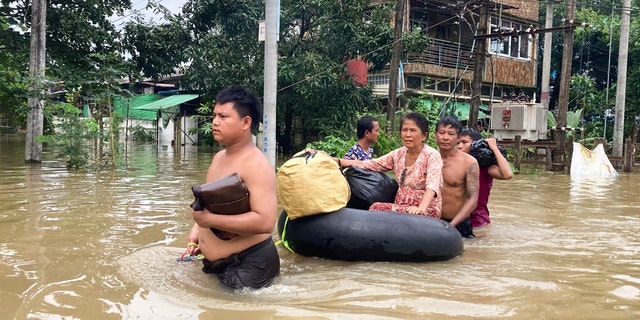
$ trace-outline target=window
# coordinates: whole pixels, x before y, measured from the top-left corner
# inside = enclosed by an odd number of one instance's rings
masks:
[[[421,90],[422,88],[422,77],[418,76],[407,75],[407,79],[406,84],[407,88],[412,89]]]
[[[428,17],[426,8],[423,8],[411,6],[409,20],[410,30],[414,30],[419,28],[421,30],[427,30],[427,25]]]
[[[367,82],[372,84],[375,85],[388,85],[389,83],[389,75],[371,75],[367,77]]]
[[[530,57],[531,44],[530,40],[531,36],[530,34],[521,34],[519,35],[509,35],[502,38],[492,38],[490,45],[490,52],[495,54],[507,56],[520,59],[529,59]],[[510,33],[514,31],[523,31],[528,28],[522,24],[494,17],[491,20],[491,33],[496,33],[501,32],[506,33]]]
[[[450,82],[446,80],[438,80],[436,83],[436,90],[439,91],[443,91],[449,93],[450,91]]]

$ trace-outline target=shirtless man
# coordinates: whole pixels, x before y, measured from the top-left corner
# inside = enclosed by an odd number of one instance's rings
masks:
[[[479,175],[479,167],[476,159],[468,154],[459,150],[457,146],[459,138],[459,133],[462,128],[461,123],[456,119],[449,116],[445,116],[436,124],[436,140],[443,163],[442,172],[443,183],[442,196],[442,213],[441,218],[449,222],[456,227],[462,236],[466,238],[475,238],[469,217],[471,213],[476,207],[478,197]]]
[[[260,288],[270,285],[279,273],[280,266],[278,253],[271,237],[277,218],[276,176],[274,168],[266,156],[252,141],[252,133],[256,133],[261,115],[260,102],[254,94],[244,88],[236,87],[229,87],[218,94],[213,112],[212,131],[215,140],[226,148],[215,154],[207,172],[206,181],[209,182],[237,172],[248,188],[251,211],[235,215],[225,215],[212,213],[207,210],[193,212],[194,225],[187,239],[187,250],[190,255],[204,254],[203,272],[216,274],[222,283],[234,289],[246,287]],[[213,227],[222,231],[238,235],[228,240],[221,240],[209,229]]]

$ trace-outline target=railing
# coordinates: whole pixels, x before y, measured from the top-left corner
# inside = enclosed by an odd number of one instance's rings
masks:
[[[421,52],[409,56],[410,63],[414,63],[434,65],[451,68],[469,68],[469,69],[473,68],[474,62],[472,50],[471,46],[438,39],[431,39],[430,45]]]

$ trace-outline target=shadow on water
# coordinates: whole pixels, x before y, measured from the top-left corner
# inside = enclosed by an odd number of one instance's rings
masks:
[[[427,263],[348,262],[301,257],[279,247],[282,268],[280,276],[272,287],[259,290],[231,291],[222,287],[214,277],[201,272],[199,262],[175,262],[184,250],[185,237],[192,224],[189,205],[192,199],[190,185],[202,183],[213,152],[190,148],[179,154],[150,145],[131,145],[127,166],[112,172],[70,172],[47,151],[40,166],[24,166],[24,141],[19,137],[0,136],[0,310],[11,319],[73,318],[78,319],[327,319],[574,319],[579,316],[594,319],[640,319],[640,253],[637,176],[623,173],[614,181],[573,181],[566,175],[543,173],[535,175],[517,175],[512,181],[495,181],[490,204],[493,225],[476,230],[477,240],[465,240],[465,253],[450,261]]]

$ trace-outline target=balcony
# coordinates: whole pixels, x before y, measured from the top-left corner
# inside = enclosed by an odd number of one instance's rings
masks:
[[[432,38],[430,44],[426,49],[419,53],[413,54],[409,56],[410,63],[436,66],[455,69],[467,69],[472,70],[474,63],[472,48],[468,45],[460,44],[448,41]]]

